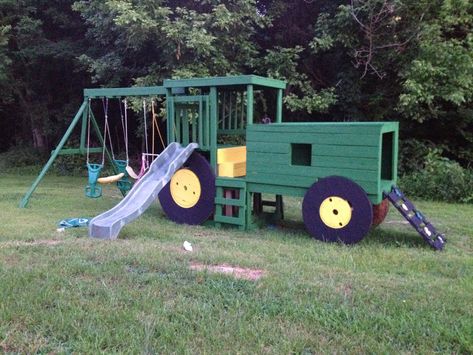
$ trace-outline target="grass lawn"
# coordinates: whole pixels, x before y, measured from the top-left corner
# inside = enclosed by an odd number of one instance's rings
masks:
[[[473,206],[416,201],[425,214],[448,236],[445,252],[435,252],[401,220],[400,216],[392,209],[386,222],[354,247],[316,242],[305,233],[300,214],[301,202],[295,199],[286,199],[286,221],[280,226],[248,232],[176,225],[165,218],[158,204],[149,209],[142,217],[124,229],[117,241],[89,240],[86,229],[67,230],[63,233],[56,232],[56,222],[65,217],[93,216],[115,205],[120,199],[118,191],[110,187],[104,189],[104,197],[95,201],[83,196],[85,178],[47,177],[31,200],[28,209],[16,208],[34,176],[3,175],[0,180],[0,352],[67,352],[90,353],[105,352],[156,353],[367,353],[473,353]],[[191,263],[211,265],[223,264],[264,270],[264,276],[256,281],[238,279],[230,275],[190,270]],[[193,253],[184,252],[181,246],[186,239],[194,245]]]

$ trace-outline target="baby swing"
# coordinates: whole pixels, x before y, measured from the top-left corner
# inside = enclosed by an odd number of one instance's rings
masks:
[[[165,147],[164,140],[163,140],[156,117],[155,112],[155,104],[154,100],[151,101],[152,121],[152,151],[153,152],[149,153],[147,124],[146,115],[147,117],[146,107],[146,102],[147,101],[143,100],[143,121],[145,144],[145,152],[141,156],[141,165],[140,170],[138,174],[136,174],[132,167],[127,164],[126,171],[130,177],[136,180],[140,179],[146,172],[149,168],[150,164],[149,158],[151,157],[151,163],[159,155],[155,153],[154,139],[155,141],[155,127],[157,130],[164,149]],[[125,127],[124,131],[127,132],[127,121],[126,100],[125,102]],[[128,162],[128,147],[126,144],[127,158]]]

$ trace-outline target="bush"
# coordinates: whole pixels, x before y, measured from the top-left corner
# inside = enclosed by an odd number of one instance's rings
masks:
[[[17,168],[29,166],[36,166],[42,164],[44,160],[44,158],[40,152],[32,147],[28,146],[20,145],[12,148],[6,152],[0,154],[0,167],[1,171],[10,170],[13,168]]]
[[[436,149],[430,149],[425,159],[422,169],[403,176],[400,180],[400,185],[407,195],[433,200],[437,200],[449,202],[456,202],[473,203],[473,172],[464,168],[458,163],[442,156],[442,149]]]
[[[401,176],[409,174],[423,169],[426,158],[430,151],[435,148],[443,148],[434,145],[433,143],[427,140],[409,139],[403,139],[399,141],[399,175]]]
[[[80,155],[59,155],[55,160],[52,166],[52,171],[58,175],[62,176],[67,175],[65,176],[76,175],[86,175],[86,160],[84,156]]]

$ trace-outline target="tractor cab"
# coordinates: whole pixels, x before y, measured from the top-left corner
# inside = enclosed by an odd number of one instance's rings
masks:
[[[246,175],[246,126],[256,123],[282,122],[282,96],[286,85],[284,81],[251,75],[236,76],[171,80],[165,80],[163,85],[166,91],[167,113],[167,131],[168,143],[177,142],[186,145],[192,142],[198,143],[200,152],[207,157],[217,176],[231,178],[242,177]]]

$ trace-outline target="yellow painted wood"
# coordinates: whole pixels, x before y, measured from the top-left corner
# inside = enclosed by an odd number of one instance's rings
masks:
[[[221,177],[241,177],[246,175],[246,165],[247,167],[246,161],[242,161],[244,162],[230,162],[222,163],[218,164],[218,176]]]
[[[183,208],[190,208],[195,206],[199,200],[201,195],[201,185],[199,179],[195,173],[189,169],[184,168],[177,171],[173,176],[170,183],[170,189],[171,195],[174,201],[178,205]]]
[[[218,176],[223,177],[241,177],[246,175],[246,146],[237,146],[239,147],[222,148],[218,149],[217,155],[218,171]]]
[[[237,146],[239,147],[222,148],[218,149],[217,156],[217,160],[218,164],[222,163],[235,162],[246,162],[246,157],[247,151],[246,146]]]
[[[341,198],[337,196],[330,196],[323,201],[319,209],[319,213],[320,217],[324,224],[331,228],[335,229],[339,229],[344,227],[350,222],[352,215],[352,210],[350,204],[346,200]]]

